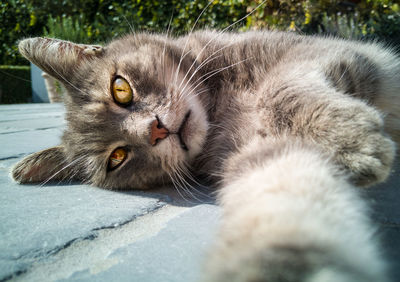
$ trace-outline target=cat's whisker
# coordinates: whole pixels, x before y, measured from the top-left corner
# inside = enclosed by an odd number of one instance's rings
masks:
[[[195,203],[189,200],[182,194],[180,190],[181,190],[181,184],[180,186],[178,180],[173,177],[174,174],[175,176],[175,172],[172,176],[168,171],[167,173],[169,176],[171,180],[174,187],[183,200],[191,204],[193,204]]]
[[[204,93],[209,92],[209,89],[206,87],[204,87],[197,91],[193,90],[190,92],[188,94],[189,97],[187,101],[189,104],[191,101],[191,100]],[[190,96],[193,92],[194,92],[196,93],[194,95]]]
[[[187,200],[181,193],[176,184],[176,182],[173,176],[168,172],[167,171],[168,176],[169,176],[174,187],[177,191],[179,195],[180,195],[183,200],[187,201]]]
[[[223,29],[219,32],[218,31],[217,35],[210,39],[203,47],[199,52],[194,60],[192,64],[189,68],[183,80],[185,80],[187,76],[206,48],[217,38],[230,28],[235,25],[241,21],[242,21],[248,17],[255,12],[259,8],[269,0],[265,0],[257,6],[254,10],[250,12],[245,16]]]
[[[203,9],[197,18],[190,31],[188,35],[183,49],[181,55],[178,65],[175,75],[174,85],[176,84],[177,78],[180,68],[182,61],[186,55],[191,52],[189,52],[184,55],[185,51],[191,35],[192,35],[193,31],[197,24],[199,20],[208,7],[210,6],[213,1],[214,0],[212,0],[208,2],[208,4]]]
[[[183,86],[183,90],[186,86],[188,84],[198,71],[199,71],[206,65],[212,61],[218,58],[223,56],[223,54],[213,57],[215,55],[225,49],[235,44],[235,42],[233,42],[231,43],[226,45],[219,49],[213,53],[207,58],[196,68],[191,76],[187,81],[184,87]],[[184,80],[182,80],[181,85],[180,83],[179,88],[181,87]]]
[[[76,164],[76,163],[81,160],[86,156],[82,156],[78,158],[66,165],[55,173],[48,178],[43,182],[41,183],[40,187],[42,187],[51,180],[64,170],[71,166],[72,165]]]
[[[184,177],[178,173],[177,172],[177,176],[179,180],[179,181],[181,184],[180,188],[187,194],[189,195],[189,197],[197,201],[197,202],[201,202],[201,200],[197,197],[191,191],[192,188],[190,184],[186,181]],[[192,202],[193,205],[196,202]]]
[[[32,81],[27,79],[22,78],[11,74],[3,71],[0,69],[0,73],[1,73],[6,76],[7,76],[23,81],[27,82],[32,83]]]
[[[189,98],[186,101],[189,105],[193,98],[195,98],[201,94],[207,92],[209,92],[209,88],[207,87],[202,87],[204,88],[200,88],[197,92],[195,89],[190,89],[190,92],[184,93],[184,94],[180,96],[180,98],[187,97]],[[195,93],[194,94],[194,95],[191,94]],[[180,100],[179,98],[178,102]]]
[[[234,66],[247,60],[249,60],[253,58],[251,57],[238,62],[229,66],[214,70],[207,73],[203,75],[199,78],[196,80],[194,84],[189,86],[191,88],[192,88],[190,92],[187,93],[193,93],[199,85],[203,84],[205,81],[218,73],[224,70]],[[189,96],[189,94],[184,94],[184,90],[181,90],[180,92],[180,96],[178,100],[178,102],[179,102],[182,96]],[[203,80],[199,82],[202,78],[207,77],[205,76],[209,76]],[[198,95],[196,94],[194,97],[195,97]],[[185,85],[185,86],[186,87],[188,84]]]
[[[193,92],[192,85],[190,85],[188,91],[184,92],[186,91],[179,91],[177,96],[177,100],[176,103],[178,104],[181,100],[182,99],[185,97],[186,97],[190,96]]]
[[[123,15],[124,19],[127,23],[129,27],[131,33],[134,37],[137,41],[137,37],[136,32],[133,25],[129,22],[125,15]]]
[[[76,169],[75,168],[75,172],[73,174],[69,175],[68,174],[68,179],[71,180],[73,180],[75,177],[80,171]]]
[[[87,95],[89,94],[85,93],[85,92],[74,85],[69,81],[61,74],[51,65],[50,66],[55,73],[61,77],[61,78],[75,89],[82,93],[82,94]]]
[[[199,71],[209,63],[214,60],[219,58],[223,56],[223,54],[213,57],[214,54],[218,52],[215,52],[215,53],[211,55],[198,66],[190,77],[186,82],[181,91],[185,91],[184,90],[191,81],[198,71]],[[181,88],[184,81],[183,79],[181,83],[179,86],[179,88]],[[222,47],[221,49],[218,51],[222,51]],[[227,47],[226,45],[225,47]]]
[[[56,167],[56,168],[61,167],[62,167],[61,169],[56,171],[53,175],[49,177],[40,183],[39,187],[43,187],[46,183],[56,176],[57,173],[61,172],[61,171],[65,168],[61,166],[64,166],[67,162],[67,160],[65,159],[61,161]]]
[[[135,31],[133,27],[129,21],[127,19],[125,15],[122,15],[124,19],[127,23],[132,34],[134,34],[135,37]]]
[[[191,186],[190,185],[186,180],[181,174],[180,168],[178,165],[175,169],[175,176],[176,176],[178,181],[181,185],[180,186],[181,189],[192,198],[196,200],[198,200],[191,192],[189,188],[187,188]]]
[[[191,80],[194,76],[197,71],[198,71],[208,63],[220,57],[222,57],[222,55],[219,55],[213,58],[210,58],[213,56],[211,55],[203,62],[197,67],[195,71],[189,79],[184,86],[180,91],[180,93],[184,93],[185,90],[188,85],[190,85],[190,82]],[[183,81],[182,81],[178,88],[180,88],[182,84]]]
[[[185,172],[184,168],[178,167],[179,174],[182,180],[186,185],[185,186],[187,189],[188,193],[195,199],[199,201],[201,201],[200,199],[196,197],[194,193],[190,191],[190,189],[196,192],[202,196],[209,197],[208,195],[203,193],[197,189],[186,180],[187,177],[190,180],[194,181],[193,178],[188,176],[188,172]]]
[[[168,173],[172,181],[174,186],[178,193],[182,198],[182,199],[191,204],[193,204],[195,203],[191,201],[185,197],[182,193],[182,192],[186,192],[184,193],[188,194],[186,190],[183,186],[177,173],[175,169],[172,174]],[[190,197],[190,194],[189,195]]]
[[[251,58],[247,58],[235,63],[228,66],[211,71],[201,76],[194,84],[195,85],[193,89],[195,89],[201,85],[207,80],[217,74],[225,70],[233,67],[248,60],[253,59],[253,57],[249,57]],[[202,79],[202,78],[206,76],[207,76],[206,78]],[[200,80],[202,81],[199,81]]]
[[[176,165],[174,169],[174,173],[177,178],[177,179],[181,185],[180,188],[185,192],[192,198],[198,201],[200,200],[189,190],[195,190],[193,186],[188,182],[187,182],[182,166],[178,164],[179,165]]]
[[[180,168],[181,173],[188,179],[198,186],[202,188],[206,188],[208,190],[209,187],[207,187],[201,184],[197,181],[195,179],[188,170],[184,168]],[[214,199],[210,195],[203,192],[196,188],[195,186],[191,185],[189,187],[201,196],[210,199]]]
[[[163,50],[161,58],[162,60],[162,73],[165,74],[165,54],[167,39],[169,38],[169,34],[172,21],[173,17],[173,11],[172,11],[168,26],[167,30],[166,35],[164,38]],[[163,76],[164,80],[164,85],[166,82],[166,78],[164,74]]]

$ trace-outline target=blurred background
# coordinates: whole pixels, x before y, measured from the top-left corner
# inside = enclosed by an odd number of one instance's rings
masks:
[[[1,0],[0,8],[0,103],[21,103],[30,102],[28,92],[31,91],[29,62],[19,55],[16,43],[22,38],[36,36],[55,37],[76,42],[101,44],[132,31],[166,32],[171,19],[170,28],[173,34],[178,35],[189,31],[202,11],[204,12],[195,28],[223,28],[253,12],[250,16],[233,26],[232,30],[271,29],[294,31],[303,34],[328,34],[346,38],[382,41],[400,51],[400,0],[352,0],[344,1],[306,0],[302,1],[284,0],[280,1],[274,0],[232,0],[215,0],[204,10],[210,1],[205,0],[184,0],[156,1],[132,0],[128,1],[96,0]],[[14,89],[18,86],[18,94]]]

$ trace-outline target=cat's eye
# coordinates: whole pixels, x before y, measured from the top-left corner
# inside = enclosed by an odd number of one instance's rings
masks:
[[[127,151],[123,148],[116,148],[111,154],[108,161],[108,170],[112,170],[117,168],[118,167],[126,160],[127,156]]]
[[[133,92],[129,84],[125,79],[121,77],[118,77],[113,81],[112,86],[112,94],[116,102],[122,105],[128,105],[132,102],[133,98]]]

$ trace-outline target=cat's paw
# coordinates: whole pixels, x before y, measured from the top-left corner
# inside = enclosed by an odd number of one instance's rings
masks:
[[[351,181],[358,186],[368,186],[385,180],[390,173],[395,154],[395,144],[383,131],[384,125],[382,115],[373,108],[360,101],[348,101],[346,106],[334,107],[330,109],[330,113],[325,121],[327,130],[317,137],[317,142],[322,143],[326,150],[332,152],[337,163],[343,166],[350,174]]]
[[[350,172],[350,180],[355,184],[359,186],[369,186],[384,181],[390,173],[395,154],[395,147],[393,142],[387,137],[380,132],[371,133],[371,131],[355,143],[356,150],[352,151],[343,151],[338,157],[339,161],[343,163]]]

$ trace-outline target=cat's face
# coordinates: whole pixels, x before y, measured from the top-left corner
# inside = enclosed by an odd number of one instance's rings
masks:
[[[53,174],[67,165],[73,163],[70,167],[59,173],[66,178],[71,177],[65,174],[76,174],[82,179],[99,186],[112,189],[135,188],[147,188],[155,184],[169,181],[170,177],[189,163],[200,153],[206,137],[208,125],[205,106],[201,95],[206,95],[202,86],[195,83],[197,77],[191,75],[196,68],[193,57],[189,55],[182,57],[182,49],[162,37],[143,34],[117,40],[104,47],[78,45],[63,41],[58,41],[39,38],[25,40],[20,43],[20,49],[22,54],[64,84],[68,92],[65,98],[67,126],[61,148],[65,160],[56,160],[57,169],[53,170]],[[50,175],[43,170],[50,165],[41,160],[46,158],[46,153],[42,153],[23,161],[13,170],[18,172],[16,178],[23,182],[23,175],[35,178],[35,173]]]

